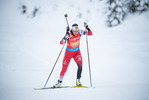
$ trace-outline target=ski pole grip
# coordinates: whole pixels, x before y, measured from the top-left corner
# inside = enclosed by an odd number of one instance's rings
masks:
[[[84,21],[84,27],[88,26],[87,25],[86,21],[85,23]]]
[[[68,15],[66,14],[63,16],[68,17]]]

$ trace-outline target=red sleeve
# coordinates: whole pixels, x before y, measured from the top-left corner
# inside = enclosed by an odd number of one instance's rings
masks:
[[[89,36],[93,35],[92,31],[90,30],[89,29],[87,35]]]
[[[63,40],[61,40],[60,43],[61,45],[64,44]]]

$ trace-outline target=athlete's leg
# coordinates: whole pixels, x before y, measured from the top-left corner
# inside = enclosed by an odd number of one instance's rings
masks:
[[[65,55],[63,60],[62,69],[60,73],[60,77],[59,80],[62,81],[66,71],[67,71],[67,68],[69,64],[72,57],[72,52],[66,50]]]
[[[81,78],[82,68],[82,57],[80,51],[81,50],[77,51],[76,55],[73,57],[75,61],[76,62],[78,67],[77,74],[77,79],[80,79]]]

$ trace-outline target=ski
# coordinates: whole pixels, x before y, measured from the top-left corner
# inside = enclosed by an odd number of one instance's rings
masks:
[[[34,90],[41,90],[50,89],[54,89],[67,88],[88,88],[90,87],[82,86],[63,86],[56,88],[57,87],[52,87],[40,88],[34,88]]]

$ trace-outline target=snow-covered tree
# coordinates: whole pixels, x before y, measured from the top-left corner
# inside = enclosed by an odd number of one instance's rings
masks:
[[[106,12],[107,18],[107,25],[110,27],[117,25],[119,25],[126,17],[129,13],[141,13],[145,12],[149,10],[149,0],[107,0],[106,4],[107,6]]]

